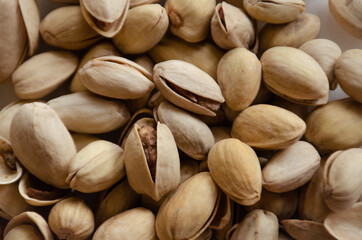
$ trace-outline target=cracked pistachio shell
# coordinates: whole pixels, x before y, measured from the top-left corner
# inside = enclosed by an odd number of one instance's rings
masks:
[[[362,149],[358,148],[353,148],[345,151],[338,151],[334,153],[327,159],[323,174],[323,193],[324,201],[331,210],[340,212],[350,208],[359,200],[362,195],[362,181],[361,177],[362,171]]]
[[[146,194],[156,201],[160,200],[165,195],[176,188],[179,184],[180,180],[180,162],[176,144],[171,132],[167,125],[160,122],[157,123],[153,122],[152,127],[157,132],[156,139],[156,156],[148,156],[151,154],[148,149],[145,153],[144,145],[146,144],[141,137],[139,133],[141,128],[138,124],[134,125],[126,141],[125,147],[124,158],[128,180],[131,187],[139,194]],[[154,164],[156,169],[151,168]],[[149,161],[156,161],[153,163]]]
[[[139,207],[121,213],[109,219],[100,226],[96,231],[93,237],[93,240],[119,240],[117,239],[128,240],[140,239],[147,240],[157,240],[155,229],[155,217],[153,213],[149,210],[144,208]]]
[[[265,50],[277,46],[288,46],[298,48],[306,42],[315,38],[316,38],[319,33],[321,25],[320,18],[316,15],[308,13],[304,13],[299,15],[297,19],[289,23],[283,24],[266,24],[262,29],[260,33],[260,49]]]
[[[344,91],[346,93],[358,102],[362,103],[362,68],[361,70],[362,62],[362,49],[352,49],[343,53],[338,59],[335,66],[335,73],[339,83],[341,87]]]
[[[149,52],[150,55],[156,63],[157,63],[169,60],[176,59],[188,62],[196,66],[207,73],[213,78],[216,79],[217,75],[217,66],[220,60],[224,53],[223,51],[213,44],[206,41],[198,43],[189,43],[179,38],[167,36],[153,48]]]
[[[324,220],[324,225],[328,232],[337,239],[343,239],[358,240],[362,238],[362,234],[361,230],[362,226],[361,220],[362,216],[362,203],[357,203],[352,207],[341,212],[332,213],[328,215],[325,221]]]
[[[305,2],[302,0],[244,0],[244,7],[250,16],[257,20],[264,22],[276,24],[281,24],[290,22],[296,19],[299,15],[303,13],[305,9]]]
[[[82,58],[79,64],[76,72],[71,82],[70,87],[70,91],[72,92],[76,92],[85,91],[87,90],[81,82],[79,78],[78,71],[80,69],[88,62],[98,57],[107,56],[120,56],[119,52],[113,44],[109,42],[102,42],[89,49]]]
[[[306,105],[320,105],[328,102],[329,90],[329,82],[325,73],[316,60],[306,53],[298,49],[290,47],[276,47],[269,49],[262,55],[261,59],[263,74],[263,78],[264,82],[270,91],[281,97],[293,102]]]
[[[76,153],[76,149],[70,134],[54,110],[49,106],[43,103],[36,102],[23,105],[14,116],[11,124],[10,135],[10,140],[15,154],[23,166],[31,173],[38,178],[46,183],[59,188],[69,188],[65,181],[67,175],[70,162],[73,157]]]
[[[46,221],[44,220],[42,216],[35,212],[28,211],[23,213],[22,213],[11,219],[11,220],[7,225],[4,231],[4,240],[32,239],[34,238],[27,238],[27,233],[32,234],[29,236],[38,236],[34,240],[42,239],[47,240],[53,240],[53,236]],[[24,224],[26,226],[32,226],[32,229],[28,228],[23,228]],[[6,236],[9,234],[11,236]]]
[[[196,1],[192,0],[167,0],[165,4],[166,9],[170,20],[170,29],[173,34],[189,42],[200,42],[206,38],[209,30],[211,20],[216,4],[216,0],[200,0]]]
[[[70,197],[59,202],[53,206],[48,217],[49,226],[52,231],[56,234],[59,239],[72,239],[83,240],[88,239],[93,232],[94,228],[94,217],[92,211],[82,199],[75,197]]]
[[[130,0],[130,8],[131,8],[143,5],[148,4],[159,2],[159,0]]]
[[[319,167],[321,158],[317,150],[310,143],[303,141],[299,141],[288,147],[278,152],[268,161],[263,169],[262,173],[263,187],[270,191],[278,193],[292,191],[309,182]]]
[[[128,13],[127,18],[122,28],[119,33],[114,36],[113,41],[116,46],[122,53],[129,54],[136,54],[145,53],[156,45],[162,38],[168,29],[169,21],[166,11],[161,5],[157,4],[146,4],[131,9]]]
[[[208,153],[210,149],[214,144],[214,138],[212,133],[209,127],[203,122],[199,119],[193,115],[167,102],[162,102],[158,107],[156,111],[159,121],[167,125],[171,131],[173,135],[176,142],[178,148],[189,156],[197,160],[202,160],[206,158]]]
[[[236,48],[226,53],[219,62],[217,76],[218,74],[217,80],[220,87],[226,103],[233,111],[240,111],[252,104],[257,95],[260,88],[262,73],[262,68],[259,60],[256,55],[244,48]]]
[[[338,84],[337,79],[335,75],[335,66],[338,58],[341,56],[342,52],[340,48],[337,44],[330,40],[326,39],[315,39],[307,42],[302,45],[299,49],[307,53],[315,59],[320,65],[328,77],[330,90],[336,89]]]
[[[53,99],[48,102],[48,105],[54,109],[69,131],[92,134],[108,132],[116,129],[122,126],[130,119],[130,115],[129,111],[124,103],[119,101],[114,101],[94,95],[88,92],[79,92],[61,96],[57,98]]]
[[[99,34],[90,27],[83,17],[81,11],[80,6],[65,6],[56,9],[50,12],[42,21],[40,27],[40,33],[44,41],[49,45],[70,50],[78,50],[86,48],[92,45],[103,38]]]
[[[126,18],[128,12],[130,0],[105,0],[101,1],[85,0],[79,0],[82,14],[84,18],[91,27],[99,34],[105,37],[110,38],[114,37],[118,33],[122,27]]]
[[[8,184],[4,185],[0,185],[0,217],[4,219],[9,220],[21,213],[26,211],[30,211],[34,208],[26,202],[21,196],[19,193],[18,186],[18,182]]]
[[[77,153],[71,161],[70,164],[66,181],[70,186],[71,188],[84,193],[91,193],[104,190],[110,187],[125,176],[125,166],[122,155],[123,155],[123,149],[116,144],[103,140],[98,140],[89,144]],[[98,170],[102,168],[102,172]]]
[[[123,99],[136,99],[142,97],[152,91],[154,84],[152,81],[152,75],[145,69],[139,65],[125,58],[114,56],[104,56],[91,60],[80,69],[78,73],[81,81],[87,89],[96,94],[112,98]]]
[[[315,145],[318,150],[325,152],[331,152],[339,150],[344,150],[355,147],[360,147],[362,144],[362,137],[361,133],[362,129],[362,104],[354,101],[353,99],[347,98],[330,102],[327,104],[316,109],[312,112],[310,114],[306,120],[307,128],[305,135],[307,141]]]
[[[15,92],[18,97],[24,99],[34,99],[41,98],[52,92],[75,72],[78,64],[78,58],[74,53],[66,51],[50,51],[41,53],[32,57],[19,66],[16,71],[12,75],[12,80]]]
[[[215,111],[217,111],[225,100],[222,94],[219,86],[212,77],[194,65],[180,60],[169,60],[155,65],[153,78],[157,88],[165,98],[177,106],[189,111],[203,115],[216,116]]]
[[[339,24],[349,33],[355,37],[362,40],[362,21],[361,17],[362,7],[360,0],[329,0],[329,7],[330,11]]]
[[[125,177],[120,183],[115,186],[113,186],[109,189],[103,191],[100,195],[99,200],[99,204],[96,213],[95,212],[96,226],[101,224],[110,218],[124,211],[136,206],[140,198],[140,195],[133,191],[129,184],[127,179]]]
[[[78,153],[82,148],[83,148],[90,143],[95,141],[100,140],[100,138],[92,135],[84,134],[75,133],[71,133],[72,138],[75,144]]]
[[[329,234],[323,224],[321,223],[311,221],[295,219],[285,219],[287,220],[282,220],[281,222],[284,227],[284,228],[289,235],[293,237],[293,239],[300,240],[310,239],[317,240],[336,240],[333,236]],[[342,238],[340,239],[344,239],[346,238]]]
[[[288,147],[295,143],[304,135],[306,128],[305,122],[293,113],[280,107],[264,104],[258,104],[247,108],[238,115],[234,121],[231,132],[231,136],[238,139],[252,147],[269,150],[283,149]]]
[[[195,239],[202,234],[211,223],[216,213],[216,207],[219,194],[219,189],[208,172],[204,172],[195,175],[179,186],[176,190],[161,206],[156,218],[156,232],[159,239],[167,240],[184,239]]]
[[[213,145],[208,155],[208,166],[211,175],[219,187],[233,200],[239,204],[244,205],[251,205],[256,203],[260,198],[262,188],[261,183],[261,170],[257,155],[255,154],[254,150],[244,143],[236,139],[225,139]]]
[[[15,182],[20,179],[23,173],[23,170],[16,157],[9,141],[0,136],[0,185],[9,184]]]
[[[276,216],[271,212],[259,209],[256,209],[249,213],[238,226],[233,233],[230,239],[231,240],[247,239],[262,240],[268,239],[269,240],[278,240],[278,233],[279,229],[278,220]]]
[[[220,47],[226,49],[232,49],[237,47],[241,47],[249,49],[254,44],[255,40],[255,32],[254,25],[251,19],[240,9],[232,5],[225,2],[217,4],[211,23],[211,31],[212,37],[215,43]]]
[[[0,3],[1,12],[0,17],[0,34],[1,38],[0,53],[0,83],[8,79],[14,71],[23,60],[26,55],[32,56],[38,45],[39,32],[40,18],[38,6],[36,0],[1,0]]]

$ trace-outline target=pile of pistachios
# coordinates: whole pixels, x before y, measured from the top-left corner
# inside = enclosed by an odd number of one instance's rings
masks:
[[[12,81],[18,101],[10,103],[0,111],[0,240],[87,240],[211,240],[362,240],[362,49],[351,49],[343,52],[333,40],[316,39],[320,31],[321,21],[317,15],[305,12],[306,4],[303,0],[231,0],[223,2],[212,0],[123,0],[53,0],[64,4],[48,13],[41,21],[38,5],[42,0],[0,0],[0,82]],[[362,40],[362,0],[329,0],[330,11],[340,25],[350,34]],[[329,102],[329,94],[339,85],[349,97]],[[49,51],[37,52],[39,44],[51,46]]]

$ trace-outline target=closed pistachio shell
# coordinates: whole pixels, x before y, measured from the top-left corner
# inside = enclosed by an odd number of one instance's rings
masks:
[[[18,161],[12,149],[11,145],[9,141],[0,136],[0,185],[9,184],[15,182],[20,179],[21,175],[22,177],[23,170]]]
[[[130,0],[105,0],[101,1],[85,0],[79,0],[82,14],[89,25],[97,32],[101,35],[105,37],[110,38],[119,32],[123,25],[127,15],[129,7]]]
[[[86,48],[90,46],[103,38],[99,34],[90,27],[83,17],[81,11],[80,6],[65,6],[56,9],[50,12],[42,21],[40,27],[40,33],[44,41],[50,45],[66,49],[73,50],[78,50]]]
[[[125,58],[113,56],[106,56],[94,59],[90,61],[81,68],[78,73],[81,81],[88,90],[97,94],[108,97],[120,99],[134,99],[142,97],[152,91],[154,84],[151,80],[153,76],[148,71],[139,65]]]
[[[140,239],[149,240],[157,240],[155,229],[155,216],[151,211],[144,208],[135,208],[116,215],[105,222],[97,229],[93,237],[93,240],[115,240],[119,239],[128,240]]]
[[[251,146],[262,149],[283,149],[289,147],[300,139],[305,132],[306,128],[305,122],[293,113],[284,109],[275,106],[264,104],[260,104],[249,107],[240,113],[234,121],[231,132],[231,136],[238,139]]]
[[[329,102],[329,103],[316,109],[312,112],[310,114],[306,120],[307,128],[305,135],[306,139],[311,143],[316,146],[318,150],[325,152],[331,152],[339,150],[344,150],[355,147],[360,147],[362,144],[362,135],[360,134],[362,130],[362,104],[354,101],[353,99],[347,98]]]
[[[263,80],[267,87],[274,93],[290,101],[301,104],[310,105],[319,105],[327,103],[329,94],[329,82],[325,73],[316,60],[301,50],[290,47],[275,47],[268,50],[262,55],[261,60],[263,72]],[[301,63],[303,63],[303,67],[301,67]]]
[[[96,141],[101,139],[97,137],[92,135],[84,134],[75,133],[71,133],[71,135],[75,144],[78,153],[82,148],[83,148],[90,143]]]
[[[110,187],[125,176],[124,161],[122,157],[123,153],[123,149],[116,144],[103,140],[99,140],[91,143],[78,152],[71,161],[68,172],[68,176],[65,181],[70,185],[70,187],[81,192],[88,193],[96,192],[104,190]],[[101,167],[102,171],[98,171]]]
[[[192,112],[205,115],[216,116],[215,112],[219,109],[221,104],[225,101],[218,84],[209,75],[190,63],[178,60],[169,60],[155,65],[153,79],[158,89],[167,100],[180,107]]]
[[[208,156],[208,165],[211,175],[220,188],[234,201],[242,205],[251,205],[259,201],[261,193],[261,170],[257,156],[252,148],[237,139],[225,139],[215,144],[211,149]]]
[[[333,236],[329,234],[323,224],[311,221],[295,219],[287,219],[281,221],[285,229],[288,233],[292,237],[297,240],[311,239],[320,240],[336,240]]]
[[[159,0],[130,0],[130,8],[136,7],[141,5],[155,3],[155,2],[159,2]]]
[[[34,99],[41,98],[52,92],[75,72],[78,64],[78,59],[76,55],[70,52],[64,51],[48,51],[50,52],[41,53],[32,57],[18,67],[12,76],[12,81],[14,85],[14,89],[17,96],[23,99]]]
[[[198,42],[204,40],[207,36],[211,20],[216,4],[216,0],[200,0],[196,1],[192,0],[167,0],[165,4],[166,9],[170,20],[170,29],[173,34],[189,42]]]
[[[20,225],[10,230],[5,237],[4,240],[9,240],[24,239],[41,240],[43,239],[41,235],[33,226],[25,224],[21,225]]]
[[[14,116],[12,121],[10,133],[10,139],[15,154],[23,166],[32,174],[44,182],[59,188],[69,188],[69,185],[65,182],[70,162],[76,152],[76,148],[70,134],[54,110],[46,104],[35,102],[23,105]]]
[[[167,14],[165,9],[161,5],[157,4],[146,4],[138,7],[132,8],[128,13],[127,18],[122,28],[118,34],[114,36],[113,41],[114,43],[120,51],[126,54],[136,54],[145,53],[156,45],[162,38],[166,32],[168,28],[169,22]]]

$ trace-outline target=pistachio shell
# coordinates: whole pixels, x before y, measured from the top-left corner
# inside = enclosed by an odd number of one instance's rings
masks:
[[[156,232],[159,239],[169,240],[176,239],[195,239],[205,231],[212,221],[216,213],[215,208],[219,193],[218,188],[209,173],[205,172],[195,175],[180,185],[177,189],[162,205],[156,217]]]
[[[162,38],[166,32],[168,28],[169,22],[167,14],[165,9],[161,5],[157,4],[146,4],[138,7],[132,8],[128,13],[127,18],[122,28],[118,34],[114,36],[113,41],[114,43],[120,51],[126,54],[136,54],[145,53],[156,45]]]
[[[306,120],[307,126],[307,130],[305,134],[306,139],[321,151],[328,152],[339,150],[344,150],[355,147],[360,147],[362,144],[362,135],[360,134],[362,130],[362,104],[354,101],[348,98],[333,101],[316,109],[310,114]]]
[[[242,205],[251,205],[259,201],[261,193],[261,171],[258,159],[252,148],[236,139],[225,139],[215,144],[210,150],[208,157],[208,165],[211,175],[220,188],[232,199],[236,202]]]
[[[127,15],[130,1],[128,0],[105,0],[101,1],[85,0],[79,0],[82,14],[89,25],[97,32],[104,37],[111,38],[120,31],[123,25]]]
[[[18,161],[12,149],[11,144],[7,140],[0,136],[0,185],[13,183],[20,179],[21,175],[22,177],[23,170]]]
[[[75,133],[71,133],[72,138],[75,144],[77,151],[78,152],[87,145],[95,141],[99,140],[101,139],[97,137],[92,135],[84,134]]]
[[[231,129],[227,127],[215,126],[216,127],[211,127],[210,129],[212,132],[216,143],[222,140],[229,138],[231,138]]]
[[[155,216],[151,211],[144,208],[133,208],[135,209],[128,210],[113,217],[109,219],[100,226],[96,231],[93,237],[93,240],[115,240],[119,239],[128,240],[138,239],[153,240],[157,240],[155,229]]]
[[[110,187],[124,177],[125,173],[123,157],[123,149],[116,144],[103,140],[98,140],[89,144],[77,153],[71,161],[68,172],[68,176],[65,181],[69,184],[71,188],[84,193],[90,193],[104,190]],[[102,168],[102,172],[98,170]]]
[[[352,49],[343,53],[338,59],[335,66],[335,73],[339,83],[341,87],[346,93],[357,101],[362,103],[362,69],[359,67],[362,66],[362,49]],[[362,38],[362,33],[361,36]]]
[[[125,58],[113,56],[104,56],[91,60],[80,69],[78,73],[81,81],[87,89],[97,94],[108,97],[120,99],[134,99],[142,97],[153,90],[154,86],[152,80],[152,75],[145,69],[139,65]]]
[[[160,1],[158,0],[130,0],[130,8],[136,7],[141,5],[154,3]]]
[[[166,9],[170,20],[170,29],[173,34],[189,42],[198,42],[204,40],[207,36],[211,20],[216,4],[216,0],[200,0],[196,1],[192,0],[167,0],[165,4]]]
[[[319,169],[321,158],[317,150],[310,143],[303,141],[299,141],[285,149],[278,152],[268,161],[262,172],[263,187],[270,191],[278,193],[291,191],[296,189],[310,181],[314,174]]]
[[[313,14],[308,13],[304,13],[299,15],[297,19],[289,23],[283,24],[266,24],[263,28],[260,33],[260,49],[265,50],[277,46],[288,46],[298,48],[306,42],[315,38],[319,33],[321,25],[321,22],[318,16]]]
[[[139,56],[134,59],[134,62],[146,69],[146,70],[152,74],[153,74],[153,69],[155,64],[151,58],[147,55],[145,54]]]
[[[35,102],[23,105],[14,116],[12,121],[10,133],[10,139],[15,154],[21,163],[28,171],[41,180],[49,184],[59,188],[70,188],[65,182],[71,158],[76,154],[76,149],[73,141],[69,133],[53,109],[47,105],[42,103]]]
[[[198,162],[192,159],[181,159],[180,164],[180,185],[188,179],[197,174],[199,169]]]
[[[306,125],[303,120],[293,113],[284,109],[275,106],[263,104],[260,104],[249,107],[240,113],[234,121],[231,132],[232,137],[237,138],[250,146],[262,149],[283,149],[289,147],[300,139],[303,135],[306,129]]]
[[[158,89],[164,96],[167,99],[171,102],[180,107],[195,113],[212,116],[216,116],[215,112],[219,109],[221,103],[225,101],[222,95],[220,88],[216,82],[206,73],[192,64],[178,60],[169,60],[155,65],[153,79]]]
[[[282,108],[294,113],[295,114],[299,117],[304,120],[306,119],[309,113],[309,107],[308,105],[304,105],[291,102],[285,99],[275,96],[271,102],[271,105],[274,105]]]
[[[298,240],[310,239],[321,240],[335,240],[335,238],[330,235],[326,230],[323,224],[315,222],[303,220],[293,219],[288,219],[286,220],[282,220],[281,222],[288,233],[290,235],[295,239]]]
[[[209,226],[209,229],[218,230],[222,230],[226,227],[232,223],[233,219],[233,202],[230,197],[228,197],[225,193],[221,192],[220,195],[217,205],[217,211],[215,216],[213,220]]]
[[[263,71],[263,80],[267,87],[274,93],[290,101],[301,104],[310,105],[319,105],[327,103],[329,91],[329,84],[328,79],[325,73],[318,63],[310,56],[301,50],[289,47],[275,47],[268,50],[262,55],[261,60]],[[302,62],[304,66],[300,66]]]
[[[64,51],[48,51],[50,52],[41,53],[29,59],[25,62],[13,73],[12,78],[16,95],[23,99],[34,99],[43,97],[54,90],[74,73],[78,64],[78,59],[76,55],[70,52]]]
[[[210,149],[214,143],[214,139],[211,131],[209,127],[199,119],[187,112],[182,110],[167,102],[162,102],[156,110],[159,121],[167,125],[171,131],[173,135],[176,142],[178,148],[185,153],[193,158],[197,160],[202,160],[206,158],[208,153]]]
[[[11,240],[24,239],[41,240],[43,239],[41,235],[33,226],[25,224],[21,225],[20,225],[10,230],[5,237],[4,240]]]
[[[86,48],[90,46],[100,40],[101,40],[101,36],[89,26],[83,17],[79,6],[65,6],[56,9],[49,13],[42,21],[40,27],[40,33],[44,41],[50,45],[66,49],[73,50],[78,50]]]

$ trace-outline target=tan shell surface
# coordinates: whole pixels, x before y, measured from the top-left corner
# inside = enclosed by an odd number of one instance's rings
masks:
[[[158,0],[130,0],[130,8],[136,7],[141,5],[155,3],[160,1]]]
[[[23,170],[16,157],[12,149],[10,142],[4,138],[0,136],[0,185],[9,184],[15,182],[20,179],[23,173]]]
[[[287,219],[281,221],[285,229],[288,233],[290,235],[295,239],[298,240],[306,239],[325,240],[336,240],[333,236],[329,234],[322,223],[319,223],[311,221],[295,219]]]

